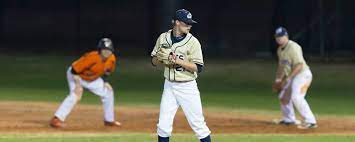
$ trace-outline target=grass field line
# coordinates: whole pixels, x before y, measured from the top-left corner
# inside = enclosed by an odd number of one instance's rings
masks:
[[[0,139],[13,138],[21,137],[28,138],[37,138],[50,137],[54,138],[59,137],[63,138],[64,137],[70,138],[85,137],[123,137],[142,136],[149,136],[154,137],[158,134],[154,133],[145,133],[123,132],[119,132],[115,133],[111,132],[104,132],[100,133],[94,132],[51,132],[29,133],[20,133],[11,132],[7,133],[0,133],[1,134]],[[234,137],[232,136],[239,137],[272,137],[276,136],[281,137],[296,137],[300,136],[305,137],[329,137],[338,136],[355,137],[355,132],[353,133],[337,133],[315,134],[260,134],[244,133],[240,133],[218,134],[212,134],[212,136],[225,137],[223,136]],[[173,134],[173,136],[184,137],[189,136],[193,136],[193,134],[181,133],[175,133],[177,134]]]

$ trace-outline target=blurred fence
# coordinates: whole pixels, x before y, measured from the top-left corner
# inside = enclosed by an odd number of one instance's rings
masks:
[[[337,58],[354,58],[355,52],[355,45],[352,41],[355,37],[355,19],[353,6],[355,1],[347,0],[330,0],[326,1],[320,0],[265,0],[261,1],[239,0],[232,1],[228,0],[215,1],[211,0],[197,1],[175,0],[58,0],[42,1],[38,0],[1,0],[0,5],[0,50],[4,52],[11,51],[23,52],[27,51],[32,52],[68,52],[74,55],[95,47],[98,39],[105,36],[112,38],[117,46],[128,56],[132,55],[147,56],[152,48],[158,35],[170,28],[170,18],[176,9],[185,8],[192,12],[193,16],[199,23],[193,26],[192,32],[200,41],[206,56],[213,57],[242,58],[258,58],[274,56],[276,46],[273,39],[273,33],[275,28],[280,25],[285,26],[289,31],[292,38],[301,44],[307,57],[317,57],[322,59],[331,60]]]

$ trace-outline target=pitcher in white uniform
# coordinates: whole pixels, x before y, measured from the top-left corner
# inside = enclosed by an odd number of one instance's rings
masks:
[[[159,121],[157,125],[158,142],[168,142],[173,129],[173,123],[174,117],[180,105],[181,106],[190,126],[195,133],[198,139],[202,142],[211,142],[210,134],[211,132],[206,124],[203,114],[199,90],[195,79],[202,70],[204,65],[202,52],[200,43],[193,35],[189,33],[192,25],[198,23],[193,20],[190,12],[184,9],[181,9],[176,11],[172,21],[172,30],[162,33],[157,40],[154,48],[151,54],[152,58],[152,64],[155,66],[164,66],[164,72],[165,82],[160,107]]]
[[[309,67],[306,63],[303,56],[302,49],[297,43],[289,39],[288,34],[286,29],[282,27],[276,28],[275,37],[276,41],[278,45],[277,53],[279,60],[278,68],[276,77],[273,89],[279,93],[279,97],[281,104],[281,109],[283,117],[281,120],[273,120],[277,124],[290,125],[297,124],[299,129],[304,129],[317,128],[317,124],[316,119],[307,102],[305,98],[308,89],[312,81],[312,74]],[[302,124],[296,118],[294,110],[294,105],[304,120]]]

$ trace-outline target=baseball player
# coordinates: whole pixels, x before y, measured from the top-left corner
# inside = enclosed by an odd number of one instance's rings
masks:
[[[273,90],[279,93],[279,97],[281,104],[281,110],[283,115],[282,119],[278,121],[274,120],[274,123],[278,124],[287,125],[298,125],[297,128],[304,129],[317,128],[317,125],[315,117],[310,108],[305,98],[308,89],[312,81],[312,74],[309,67],[306,63],[303,57],[302,48],[295,42],[289,39],[288,34],[286,29],[282,27],[278,27],[275,32],[275,38],[278,45],[277,53],[279,60],[276,76],[275,82],[273,86]],[[296,118],[293,106],[295,106],[298,111],[304,120],[303,124],[298,120]]]
[[[204,64],[201,46],[197,38],[196,38],[189,32],[193,24],[198,23],[192,19],[192,16],[190,12],[184,9],[181,9],[176,11],[172,21],[172,30],[162,33],[157,40],[154,48],[151,53],[152,59],[152,64],[155,66],[164,66],[164,72],[165,82],[160,107],[159,121],[157,125],[158,142],[168,142],[171,135],[174,117],[180,105],[181,106],[190,126],[193,130],[201,142],[211,142],[210,134],[211,132],[206,124],[203,114],[199,90],[196,82],[197,74],[201,72]]]
[[[100,97],[103,104],[104,114],[104,126],[119,126],[122,124],[114,119],[114,94],[113,90],[111,86],[107,81],[107,77],[115,70],[116,58],[113,53],[114,49],[112,41],[108,38],[102,38],[99,42],[97,51],[92,51],[87,53],[73,63],[69,68],[66,73],[69,86],[69,94],[56,112],[54,116],[50,122],[50,126],[56,128],[63,127],[65,121],[67,117],[74,107],[80,100],[82,96],[84,88],[87,89]]]

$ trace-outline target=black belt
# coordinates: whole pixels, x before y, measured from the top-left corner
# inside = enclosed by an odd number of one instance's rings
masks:
[[[194,80],[183,81],[169,80],[168,79],[169,82],[178,83],[185,83],[193,81]]]

